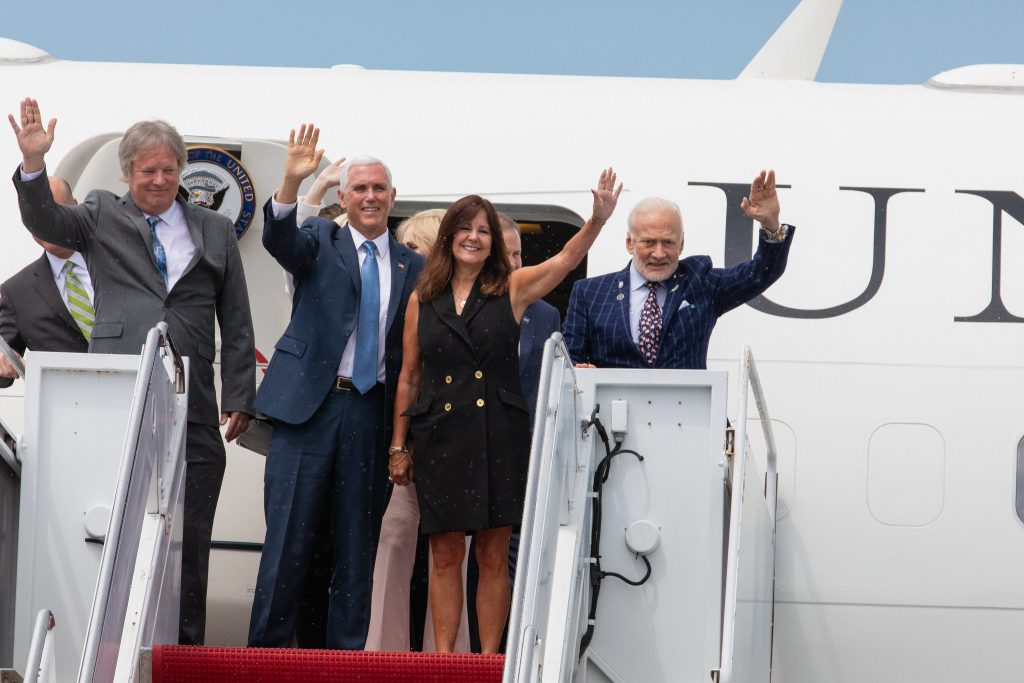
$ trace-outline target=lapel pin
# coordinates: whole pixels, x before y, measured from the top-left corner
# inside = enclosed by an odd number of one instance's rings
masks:
[[[618,284],[619,289],[623,288],[624,284],[624,282],[623,281],[619,281]]]
[[[678,289],[679,285],[677,283],[670,291],[670,292],[674,292]]]
[[[400,262],[398,264],[399,269],[404,269],[405,267],[404,263]]]
[[[624,295],[621,293],[620,293],[616,296],[616,300],[620,301],[624,299]]]

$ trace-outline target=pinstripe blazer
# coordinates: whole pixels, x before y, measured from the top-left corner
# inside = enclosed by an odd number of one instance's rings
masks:
[[[710,257],[701,255],[680,260],[677,270],[665,283],[667,291],[663,315],[664,320],[657,359],[653,367],[676,369],[705,369],[710,335],[719,316],[762,293],[784,273],[795,228],[788,225],[786,240],[779,242],[760,241],[757,251],[751,260],[730,268],[713,268]],[[630,269],[628,264],[622,271],[577,281],[572,289],[563,335],[572,360],[576,363],[588,363],[607,368],[648,368],[630,331],[629,300]]]

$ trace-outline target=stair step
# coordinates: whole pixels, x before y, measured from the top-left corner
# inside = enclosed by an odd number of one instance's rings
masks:
[[[501,681],[505,656],[460,653],[376,652],[359,651],[269,648],[232,648],[162,645],[152,648],[152,683],[215,683],[223,681],[254,683],[354,682],[449,683],[471,682],[482,683]]]

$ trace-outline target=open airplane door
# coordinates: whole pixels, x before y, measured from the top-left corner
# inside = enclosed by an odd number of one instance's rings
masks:
[[[771,678],[773,624],[774,617],[775,539],[777,500],[777,479],[775,444],[755,365],[749,349],[744,348],[741,365],[739,412],[732,451],[730,519],[722,628],[722,657],[718,681],[722,683],[768,683]],[[747,436],[748,389],[753,387],[767,450],[767,475],[763,479],[759,472]]]

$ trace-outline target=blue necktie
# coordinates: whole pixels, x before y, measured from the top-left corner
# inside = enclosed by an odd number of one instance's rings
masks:
[[[380,294],[380,288],[378,267],[376,259],[376,245],[368,239],[362,246],[366,253],[361,269],[361,289],[352,382],[355,388],[362,394],[367,393],[377,383]]]
[[[152,243],[152,250],[158,268],[163,278],[166,286],[169,281],[167,265],[167,258],[165,250],[156,233],[156,226],[159,222],[160,218],[156,216],[148,216],[146,219],[151,229]]]

